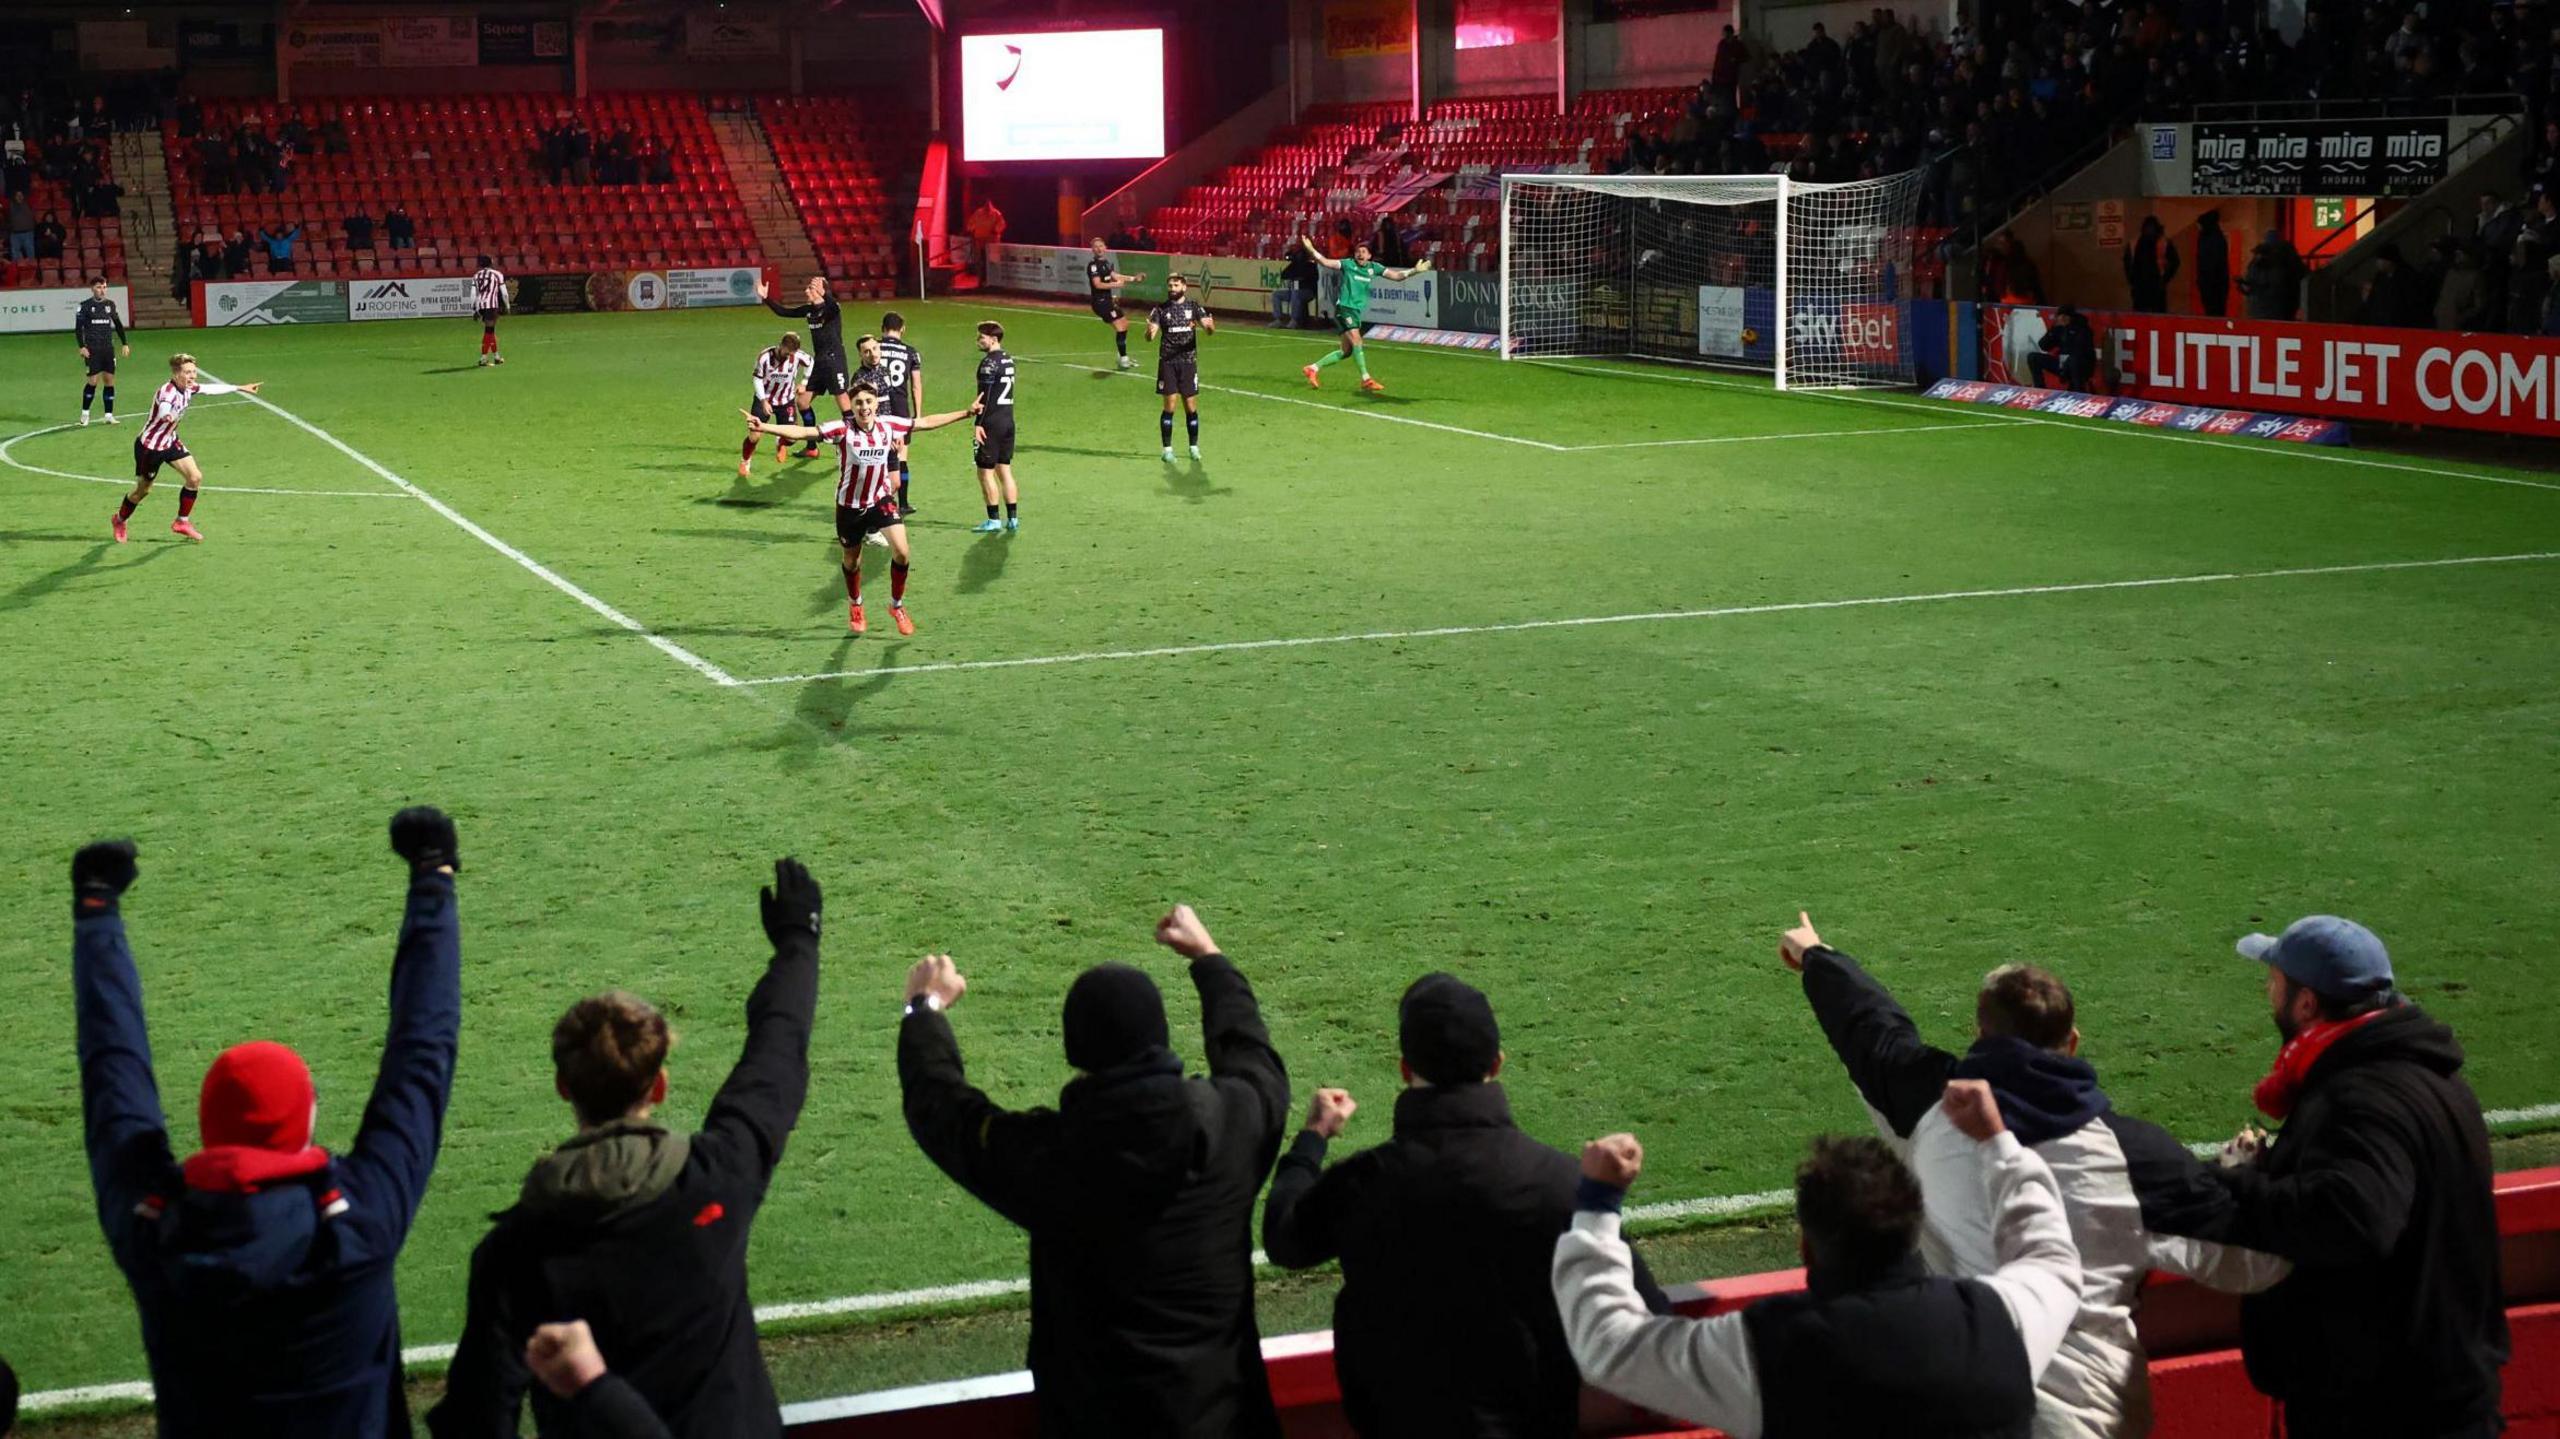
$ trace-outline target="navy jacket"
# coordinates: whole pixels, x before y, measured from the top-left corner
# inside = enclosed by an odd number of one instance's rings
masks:
[[[409,1434],[393,1267],[433,1171],[454,1070],[460,1021],[459,931],[452,877],[430,871],[413,878],[391,976],[390,1023],[379,1073],[352,1146],[312,1175],[241,1194],[188,1191],[173,1155],[154,1079],[137,973],[118,913],[76,920],[73,969],[87,1148],[102,1229],[137,1301],[163,1439],[247,1434],[365,1439]]]

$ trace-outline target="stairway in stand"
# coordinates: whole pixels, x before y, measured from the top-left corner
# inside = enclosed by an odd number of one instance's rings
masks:
[[[818,258],[804,228],[797,207],[779,173],[763,128],[751,112],[713,113],[711,124],[767,265],[775,267],[780,275],[777,297],[796,304],[800,284],[807,276],[821,272]]]
[[[120,216],[132,309],[127,321],[135,329],[186,328],[193,322],[189,305],[171,294],[177,239],[171,205],[171,189],[159,131],[155,129],[117,134],[114,140],[114,171],[123,189]]]

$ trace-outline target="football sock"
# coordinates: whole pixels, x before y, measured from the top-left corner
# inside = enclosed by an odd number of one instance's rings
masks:
[[[1115,342],[1118,353],[1121,358],[1127,358],[1127,344],[1128,336],[1125,330],[1115,331]]]
[[[1160,439],[1162,445],[1169,448],[1172,442],[1173,415],[1169,410],[1160,414]]]
[[[891,570],[892,603],[893,607],[902,607],[909,574],[909,564],[893,562]]]
[[[96,394],[96,387],[92,385],[84,386],[81,408],[84,413],[89,410]]]
[[[1353,355],[1356,361],[1361,375],[1364,380],[1370,378],[1369,368],[1366,359],[1365,346],[1354,348]]]
[[[804,426],[815,428],[817,424],[814,408],[803,407],[800,412],[800,423]]]
[[[182,488],[179,499],[179,518],[184,519],[190,516],[198,496],[198,489],[191,486]]]
[[[108,415],[113,415],[115,411],[115,388],[112,384],[102,388],[103,412]]]
[[[742,442],[742,461],[751,459],[757,446],[758,436],[751,434]]]
[[[1007,502],[1004,506],[1005,517],[1009,520],[1017,517],[1018,506],[1016,502]]]
[[[859,602],[861,595],[861,573],[858,566],[850,566],[842,569],[845,588],[850,601]]]
[[[129,496],[121,502],[118,516],[119,520],[129,520],[138,506],[138,501]]]
[[[985,507],[987,519],[991,521],[996,520],[999,516],[999,506],[990,502]]]
[[[1199,440],[1200,426],[1200,418],[1197,411],[1186,411],[1186,424],[1189,443],[1196,448]]]
[[[902,508],[907,507],[909,503],[909,496],[910,474],[908,466],[903,462],[900,467],[899,492],[899,502]]]
[[[1327,352],[1315,365],[1320,369],[1329,367],[1345,358],[1344,354],[1339,349]]]

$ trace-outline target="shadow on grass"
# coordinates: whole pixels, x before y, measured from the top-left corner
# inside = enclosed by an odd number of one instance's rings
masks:
[[[814,486],[833,477],[833,468],[814,466],[798,466],[772,472],[760,483],[732,479],[731,487],[725,494],[697,499],[696,504],[741,508],[774,508],[796,501]],[[655,467],[685,473],[699,473],[701,467],[662,466]]]
[[[1201,461],[1192,460],[1183,468],[1168,467],[1165,471],[1165,486],[1168,494],[1191,503],[1198,503],[1213,497],[1233,493],[1232,487],[1215,486]]]
[[[977,537],[964,552],[956,588],[958,593],[972,595],[982,593],[1000,579],[1011,552],[1010,535],[1005,533],[989,533]]]
[[[813,545],[817,539],[815,532],[768,532],[738,527],[711,528],[663,527],[651,532],[659,535],[765,545]]]
[[[139,567],[177,550],[177,545],[154,545],[146,548],[129,560],[113,566],[102,565],[107,554],[118,547],[110,540],[95,540],[88,549],[71,561],[23,582],[0,597],[0,611],[26,608],[55,593],[88,578],[105,576]],[[69,537],[45,535],[24,537],[52,540]]]

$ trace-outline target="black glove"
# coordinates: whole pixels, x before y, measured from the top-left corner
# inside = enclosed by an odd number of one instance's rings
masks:
[[[458,841],[453,821],[440,810],[431,806],[418,806],[405,809],[393,816],[389,825],[391,848],[410,864],[414,874],[447,866],[459,871]]]
[[[821,932],[822,893],[818,884],[796,858],[784,858],[775,862],[775,884],[761,891],[761,911],[764,928],[777,950],[804,934],[814,942]]]
[[[115,912],[122,892],[134,882],[138,874],[137,847],[131,840],[96,841],[76,851],[71,867],[75,919]]]

